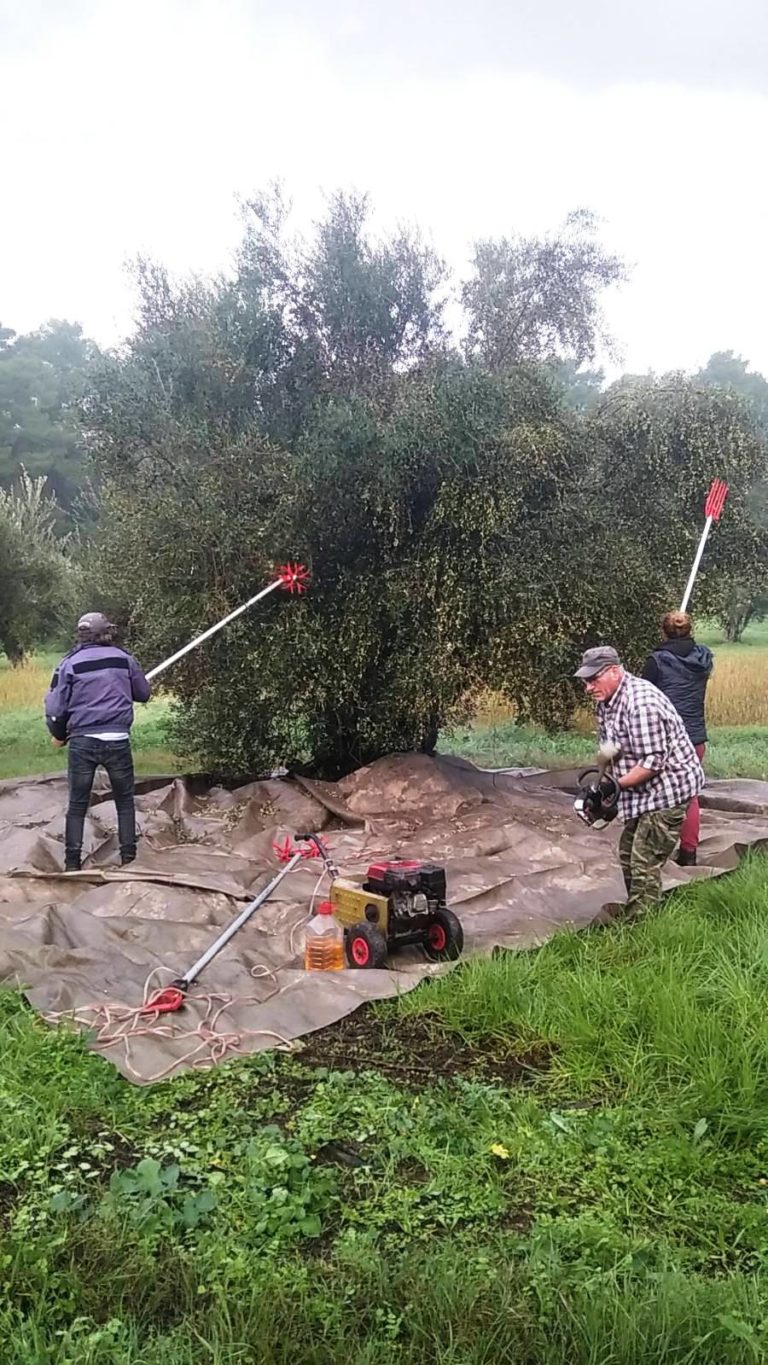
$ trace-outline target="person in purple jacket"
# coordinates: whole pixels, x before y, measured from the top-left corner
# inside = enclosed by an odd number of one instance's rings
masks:
[[[130,741],[134,702],[146,703],[150,698],[151,686],[134,657],[113,643],[115,628],[103,614],[96,612],[84,614],[78,622],[75,647],[62,660],[54,672],[44,703],[46,724],[56,745],[68,744],[69,801],[65,827],[65,871],[80,871],[84,824],[97,768],[103,766],[109,778],[117,811],[121,864],[131,863],[136,855],[136,835],[133,762]]]

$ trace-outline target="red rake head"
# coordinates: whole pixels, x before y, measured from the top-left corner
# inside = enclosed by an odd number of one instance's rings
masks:
[[[273,842],[273,850],[279,862],[286,863],[293,857],[295,852],[291,838],[287,836],[282,842]]]
[[[286,835],[286,838],[280,842],[273,842],[273,849],[279,862],[286,863],[290,861],[296,854],[300,854],[304,858],[311,858],[315,856],[315,851],[313,847],[299,847],[295,845],[290,837]]]
[[[723,511],[728,492],[728,486],[726,482],[720,479],[715,479],[711,484],[705,504],[705,518],[711,518],[715,523],[719,520]]]
[[[303,564],[289,562],[277,568],[277,575],[283,587],[289,592],[300,594],[306,591],[309,584],[309,572]]]

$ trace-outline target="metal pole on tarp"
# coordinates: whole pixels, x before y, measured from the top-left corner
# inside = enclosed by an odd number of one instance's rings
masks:
[[[271,880],[216,939],[194,964],[181,976],[177,978],[167,987],[161,989],[143,1005],[140,1014],[161,1014],[174,1012],[182,1008],[187,990],[205,968],[248,921],[289,873],[305,858],[313,855],[313,849],[293,849],[289,840],[283,846],[274,845],[278,857],[284,864]]]

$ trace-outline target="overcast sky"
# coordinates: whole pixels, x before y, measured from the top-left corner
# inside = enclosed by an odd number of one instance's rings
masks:
[[[321,209],[323,192],[344,186],[370,191],[382,227],[403,219],[418,223],[458,272],[465,271],[474,238],[554,228],[571,208],[589,207],[603,219],[603,238],[632,266],[632,281],[609,301],[607,312],[628,370],[696,368],[716,349],[734,349],[768,374],[768,3],[764,0],[633,0],[270,0],[0,0],[0,89],[3,101],[0,322],[24,331],[52,316],[75,318],[102,343],[112,344],[131,328],[132,302],[123,262],[139,250],[160,258],[177,271],[225,268],[239,230],[235,197],[281,176],[304,223]]]

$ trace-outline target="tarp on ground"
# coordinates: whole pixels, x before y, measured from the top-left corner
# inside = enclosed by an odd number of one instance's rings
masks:
[[[343,872],[362,881],[368,864],[383,857],[422,856],[446,866],[449,903],[463,923],[466,954],[539,945],[556,931],[587,926],[606,902],[624,898],[616,851],[620,822],[601,832],[587,828],[574,814],[575,773],[489,773],[457,758],[404,755],[385,758],[334,785],[295,778],[259,781],[231,790],[202,787],[199,780],[157,778],[138,783],[139,856],[125,871],[117,867],[116,813],[105,781],[98,782],[86,823],[83,872],[62,876],[66,778],[60,775],[0,782],[0,981],[22,988],[33,1007],[53,1023],[70,1019],[89,1032],[90,1043],[135,1083],[146,1083],[235,1054],[288,1045],[348,1014],[363,1003],[409,990],[436,968],[413,949],[391,960],[388,969],[306,974],[302,968],[303,931],[322,867],[316,860],[303,862],[205,970],[179,1013],[154,1018],[136,1013],[146,998],[190,967],[219,933],[278,870],[273,844],[303,830],[321,831]],[[664,874],[667,887],[734,869],[744,849],[768,841],[768,782],[710,781],[705,792],[700,866],[687,871],[670,862]]]

